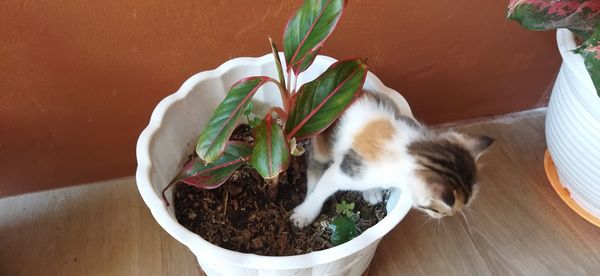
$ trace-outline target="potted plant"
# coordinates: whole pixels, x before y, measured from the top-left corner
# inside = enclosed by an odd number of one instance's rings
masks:
[[[136,151],[138,162],[136,178],[141,195],[159,224],[176,239],[190,248],[207,274],[235,275],[240,274],[307,274],[318,275],[332,273],[359,275],[365,271],[381,238],[403,218],[412,206],[408,191],[392,190],[386,204],[387,216],[350,241],[344,242],[347,235],[336,235],[339,245],[326,249],[292,256],[269,256],[238,252],[214,245],[187,229],[178,222],[173,204],[168,205],[170,189],[175,183],[182,183],[203,189],[212,189],[220,186],[243,167],[251,166],[266,182],[265,195],[277,198],[280,174],[288,168],[295,156],[301,156],[304,150],[302,140],[317,134],[328,126],[361,94],[363,87],[377,93],[383,93],[396,102],[400,111],[411,117],[409,106],[398,93],[386,87],[372,74],[367,71],[365,62],[360,59],[338,61],[318,54],[324,42],[334,29],[347,3],[342,0],[307,0],[288,21],[283,36],[284,53],[279,53],[275,44],[271,41],[272,53],[258,58],[241,58],[230,60],[214,70],[199,73],[187,80],[177,92],[161,101],[154,111],[149,124],[139,137]],[[357,218],[354,203],[342,202],[335,207],[339,217],[332,224],[331,230],[347,229],[347,224]],[[251,124],[252,134],[244,141],[229,139],[241,121]],[[232,201],[227,190],[223,202]],[[262,242],[256,241],[257,247],[262,247]],[[198,157],[189,158],[194,151]],[[228,212],[226,207],[219,214]]]
[[[546,117],[546,136],[548,147],[545,163],[548,176],[554,188],[567,204],[579,214],[596,225],[600,226],[600,23],[600,1],[590,0],[511,0],[508,9],[508,18],[518,21],[523,27],[533,30],[550,30],[557,29],[557,43],[563,62],[554,85]]]

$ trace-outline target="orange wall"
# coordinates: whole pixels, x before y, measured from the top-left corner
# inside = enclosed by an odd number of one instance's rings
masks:
[[[286,19],[301,1],[254,0],[250,1],[159,1],[155,0],[93,1],[42,1],[2,0],[0,8],[0,196],[131,175],[135,169],[135,143],[138,135],[146,124],[153,108],[163,97],[177,90],[181,83],[194,73],[213,68],[233,57],[262,55],[269,51],[266,36],[271,35],[279,42]],[[435,123],[521,110],[545,104],[545,97],[560,64],[553,33],[536,33],[523,30],[514,23],[505,20],[505,1],[438,0],[434,1],[408,0],[353,0],[337,29],[326,45],[322,53],[339,58],[368,57],[370,69],[388,85],[404,94],[418,117],[430,123]]]

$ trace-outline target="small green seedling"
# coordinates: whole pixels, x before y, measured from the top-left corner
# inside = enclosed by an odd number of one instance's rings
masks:
[[[336,204],[336,213],[341,216],[335,219],[330,223],[329,227],[332,233],[330,240],[334,245],[338,245],[346,242],[356,237],[356,222],[359,220],[360,216],[353,212],[356,203],[349,203],[342,199],[342,202]]]
[[[354,203],[348,203],[344,200],[342,200],[342,202],[336,204],[336,213],[342,215],[344,215],[351,218],[351,217],[354,213],[353,212],[355,205]]]

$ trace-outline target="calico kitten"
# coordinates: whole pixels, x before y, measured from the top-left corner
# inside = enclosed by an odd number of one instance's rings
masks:
[[[295,208],[290,218],[294,226],[301,228],[311,223],[318,215],[325,200],[339,190],[347,190],[362,191],[365,199],[372,205],[382,201],[382,190],[395,187],[411,191],[414,207],[435,218],[452,215],[471,202],[477,189],[476,176],[476,159],[494,142],[492,138],[486,136],[472,137],[452,131],[436,132],[430,130],[410,117],[401,114],[393,100],[385,95],[365,92],[363,97],[356,102],[344,113],[336,124],[312,139],[312,146],[308,153],[307,195],[303,203]]]

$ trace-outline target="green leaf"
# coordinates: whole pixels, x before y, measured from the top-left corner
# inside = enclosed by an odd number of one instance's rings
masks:
[[[226,144],[238,123],[240,119],[246,111],[252,97],[262,85],[269,81],[276,81],[271,78],[260,76],[243,79],[234,84],[230,89],[224,100],[216,109],[208,123],[199,136],[196,148],[196,152],[199,157],[207,163],[213,162],[219,158],[225,149]]]
[[[334,30],[342,14],[347,1],[345,0],[306,0],[304,3],[289,20],[286,26],[283,37],[284,43],[284,50],[288,71],[291,70],[297,75],[309,67],[325,41]]]
[[[353,203],[351,203],[346,206],[345,215],[351,218],[353,215],[354,214],[353,211],[355,204]]]
[[[269,35],[269,40],[274,58],[278,75],[279,79],[279,83],[280,82],[282,87],[286,87],[286,83],[282,67],[281,61],[279,56],[279,52],[276,45],[273,41],[271,37]]]
[[[170,206],[165,193],[168,189],[177,183],[181,182],[203,189],[211,189],[216,188],[223,184],[249,157],[252,151],[251,146],[245,143],[236,141],[229,141],[223,155],[215,162],[207,165],[197,157],[185,164],[176,179],[163,188],[162,193],[162,197],[167,206]]]
[[[595,31],[579,48],[574,51],[580,54],[584,57],[584,62],[587,69],[590,75],[596,89],[598,96],[600,96],[600,26]]]
[[[270,113],[268,113],[262,123],[254,129],[254,133],[255,143],[250,162],[252,166],[256,169],[263,178],[268,179],[273,178],[288,167],[290,158],[290,148],[282,129],[272,118]]]
[[[336,204],[336,212],[337,214],[341,214],[347,216],[347,217],[352,219],[356,217],[356,216],[353,212],[354,206],[355,208],[355,204],[354,202],[350,203],[348,203],[344,200],[342,200],[342,202]]]
[[[198,158],[193,159],[185,165],[180,173],[181,181],[189,185],[204,189],[211,189],[219,187],[223,183],[243,164],[244,160],[249,158],[252,152],[251,146],[242,142],[230,141],[227,145],[223,155],[219,159],[212,163],[206,165],[203,161]]]
[[[509,4],[507,17],[512,20],[518,21],[524,28],[535,30],[550,30],[560,28],[568,28],[579,33],[593,31],[600,22],[600,3],[596,0],[563,0],[559,1],[553,0],[511,0]]]
[[[336,204],[336,213],[340,214],[344,212],[348,209],[349,204],[345,201],[347,200],[342,200],[342,202]]]
[[[345,204],[344,206],[345,201],[341,202],[343,203],[337,203],[335,209],[336,209],[336,213],[339,214],[343,213],[345,210]]]
[[[335,219],[330,223],[329,227],[332,232],[330,239],[333,245],[339,245],[344,243],[356,237],[356,225],[354,221],[347,216],[343,216]]]
[[[293,67],[292,68],[294,71],[296,75],[304,71],[309,68],[312,64],[314,60],[320,51],[322,47],[322,44],[311,51],[307,52],[305,56]]]
[[[303,85],[293,99],[293,106],[288,118],[286,125],[286,134],[288,139],[295,137],[299,140],[304,139],[317,134],[326,128],[337,119],[346,108],[360,95],[367,72],[367,66],[362,60],[358,59],[352,60],[340,61],[333,64],[320,76],[314,80]]]

